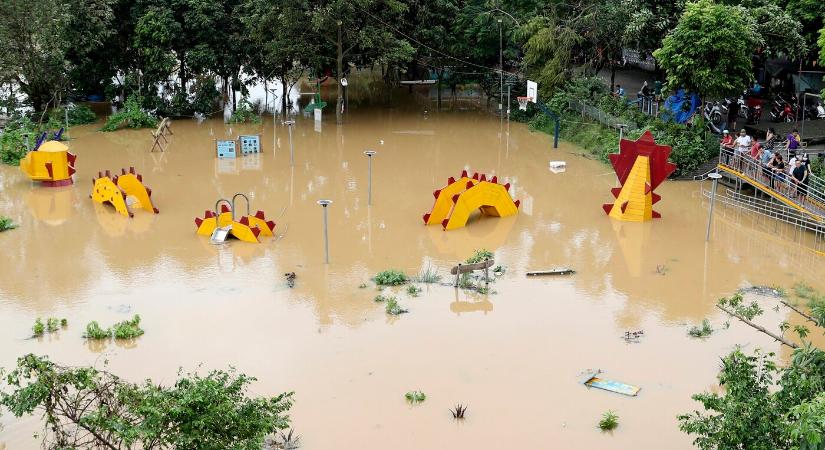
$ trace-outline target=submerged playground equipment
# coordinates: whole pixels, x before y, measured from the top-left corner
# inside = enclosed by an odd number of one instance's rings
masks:
[[[617,199],[612,203],[603,204],[603,208],[610,217],[624,221],[642,222],[661,217],[659,213],[652,209],[652,205],[658,202],[662,198],[653,192],[676,168],[675,164],[668,162],[668,158],[671,152],[671,146],[657,145],[650,131],[646,131],[638,140],[634,141],[624,139],[620,140],[620,153],[608,155],[612,164],[620,183],[621,187],[610,190]]]
[[[465,169],[458,180],[453,177],[449,177],[447,186],[433,192],[435,201],[431,211],[423,216],[424,223],[428,225],[440,223],[446,231],[465,226],[472,212],[478,209],[482,215],[501,217],[509,216],[517,214],[520,201],[514,201],[509,193],[510,184],[499,184],[496,175],[488,181],[485,174],[474,173],[473,177],[469,177]]]
[[[130,167],[128,173],[125,168],[121,170],[121,175],[112,176],[109,170],[98,172],[98,177],[93,179],[93,188],[90,196],[93,201],[101,204],[108,203],[112,205],[118,213],[130,218],[134,216],[132,209],[136,207],[156,214],[160,211],[153,206],[151,199],[152,192],[150,188],[144,185],[140,174],[136,173],[134,167]]]
[[[257,238],[261,235],[273,237],[276,224],[272,220],[267,221],[264,212],[259,210],[254,216],[250,214],[250,203],[248,197],[238,192],[233,196],[231,201],[224,199],[220,199],[216,202],[214,211],[206,210],[203,218],[197,217],[194,220],[197,227],[197,235],[210,236],[213,243],[222,243],[230,235],[242,241],[256,243],[261,241]],[[247,208],[246,214],[236,220],[236,214],[235,201],[237,197],[242,197],[246,200]],[[220,209],[220,213],[216,212]]]
[[[66,186],[73,184],[72,175],[76,172],[74,165],[76,159],[76,155],[69,152],[66,145],[57,141],[48,141],[38,146],[36,150],[29,152],[20,162],[20,170],[25,174],[33,181],[40,181],[42,185],[50,187]]]

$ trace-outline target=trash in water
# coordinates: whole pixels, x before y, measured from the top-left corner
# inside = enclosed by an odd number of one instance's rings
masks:
[[[284,274],[288,287],[293,288],[295,284],[296,275],[293,271],[288,273]]]
[[[638,339],[644,335],[644,331],[643,330],[640,330],[636,331],[625,331],[623,337],[624,340],[628,342],[638,342]]]

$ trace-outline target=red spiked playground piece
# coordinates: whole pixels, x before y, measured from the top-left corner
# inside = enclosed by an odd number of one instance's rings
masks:
[[[659,213],[653,211],[652,206],[662,198],[653,192],[676,168],[675,164],[668,162],[668,158],[672,150],[670,146],[656,144],[651,131],[646,131],[638,140],[634,141],[624,139],[620,140],[620,153],[608,155],[622,187],[612,189],[611,192],[617,199],[612,203],[603,204],[603,208],[608,215],[619,220],[639,222],[661,217]]]

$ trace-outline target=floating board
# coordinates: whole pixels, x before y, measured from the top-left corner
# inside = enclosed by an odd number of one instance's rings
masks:
[[[566,166],[566,162],[564,161],[550,161],[549,164],[550,168],[565,168]]]
[[[468,273],[473,271],[486,269],[493,266],[495,260],[489,259],[479,263],[467,264],[462,264],[455,266],[451,269],[451,275],[455,275],[459,273]]]
[[[554,269],[542,271],[537,271],[527,272],[526,276],[533,276],[554,275],[565,275],[574,274],[577,272],[573,269],[567,268],[563,268],[561,269]]]
[[[616,381],[598,378],[599,372],[590,372],[583,377],[581,381],[586,386],[600,389],[628,396],[636,396],[641,389],[640,387],[635,386]]]
[[[218,158],[236,158],[237,154],[236,147],[236,140],[216,140],[216,149]]]

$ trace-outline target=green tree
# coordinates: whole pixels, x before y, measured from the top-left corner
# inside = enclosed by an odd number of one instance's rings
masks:
[[[67,4],[60,0],[5,0],[0,3],[0,42],[4,43],[0,56],[0,73],[10,76],[27,98],[30,105],[37,111],[41,111],[48,107],[58,104],[68,88],[67,67],[66,55],[70,44],[66,34],[71,18],[70,11]]]
[[[716,4],[709,0],[699,0],[688,4],[677,25],[663,40],[662,47],[653,53],[659,65],[665,71],[667,84],[670,89],[684,88],[704,96],[719,97],[739,92],[752,81],[751,55],[753,50],[763,41],[756,31],[756,25],[753,20],[742,8]]]
[[[400,18],[406,9],[405,3],[394,0],[318,0],[310,14],[312,27],[323,39],[324,45],[320,49],[326,60],[318,63],[324,65],[334,61],[333,66],[337,84],[336,121],[340,124],[343,120],[342,108],[344,99],[343,87],[340,82],[349,70],[349,62],[356,66],[368,67],[378,64],[392,69],[409,60],[415,51],[407,41],[396,36],[390,24],[400,22]]]
[[[212,371],[204,376],[194,373],[180,373],[173,386],[162,386],[147,380],[142,383],[129,383],[108,372],[89,367],[66,367],[55,364],[48,359],[29,354],[18,359],[17,367],[4,378],[5,384],[0,391],[0,404],[17,417],[38,413],[43,415],[43,448],[102,449],[190,449],[213,450],[235,449],[260,450],[266,436],[289,426],[288,412],[292,402],[290,392],[269,398],[252,398],[248,396],[248,387],[255,379],[233,371]]]
[[[261,80],[266,81],[276,79],[281,83],[283,95],[281,99],[282,113],[285,117],[288,110],[288,93],[305,73],[307,69],[317,64],[316,57],[319,45],[317,34],[306,24],[306,18],[311,9],[309,0],[299,0],[287,2],[279,0],[246,0],[242,8],[241,19],[244,23],[249,53],[249,63],[247,68]]]
[[[680,430],[696,436],[694,444],[703,450],[734,449],[775,450],[825,450],[825,357],[825,353],[806,340],[810,330],[798,324],[793,330],[802,345],[795,342],[785,334],[791,328],[788,322],[781,323],[777,333],[753,322],[764,312],[757,302],[746,303],[739,293],[731,297],[720,299],[718,307],[731,316],[793,349],[790,364],[786,367],[779,367],[772,360],[774,354],[757,352],[753,355],[746,355],[738,349],[723,359],[718,383],[725,389],[722,393],[703,393],[694,395],[693,399],[701,403],[705,411],[695,411],[679,416]],[[822,331],[825,323],[825,297],[805,285],[797,285],[795,289],[799,297],[807,301],[808,312],[780,297],[779,302]]]

